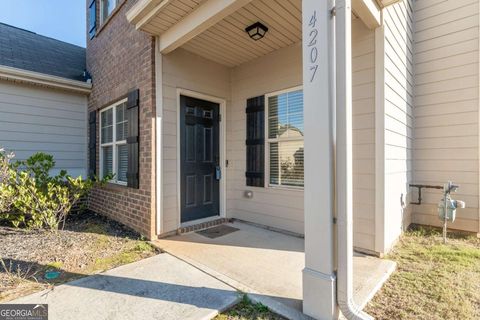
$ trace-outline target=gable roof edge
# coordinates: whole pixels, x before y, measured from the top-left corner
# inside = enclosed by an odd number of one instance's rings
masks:
[[[37,72],[29,71],[21,69],[0,65],[0,78],[8,81],[25,83],[43,86],[71,91],[88,95],[91,92],[92,84],[80,81],[45,74]]]

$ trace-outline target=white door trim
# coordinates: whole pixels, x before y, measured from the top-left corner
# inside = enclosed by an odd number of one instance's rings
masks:
[[[180,129],[181,125],[180,120],[180,96],[182,95],[207,101],[219,104],[220,108],[219,112],[221,117],[220,126],[220,135],[219,139],[220,145],[220,166],[221,170],[220,189],[220,193],[219,197],[220,203],[220,218],[226,218],[226,178],[227,178],[225,165],[226,161],[226,99],[186,89],[177,88],[177,165],[176,175],[177,185],[177,191],[176,195],[177,199],[177,213],[178,223],[177,228],[182,227],[181,218],[181,174],[180,170],[181,166],[181,148]],[[204,219],[194,220],[195,221],[199,221]]]

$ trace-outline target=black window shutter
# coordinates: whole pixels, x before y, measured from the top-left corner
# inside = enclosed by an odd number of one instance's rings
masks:
[[[92,110],[89,114],[89,165],[88,174],[90,178],[94,178],[96,174],[96,144],[97,140],[96,119],[97,112]]]
[[[88,11],[89,13],[89,36],[91,40],[95,35],[96,33],[96,0],[91,0]]]
[[[127,140],[128,148],[128,159],[127,182],[127,187],[139,189],[139,89],[128,92],[127,107],[128,129],[128,136]]]
[[[264,187],[265,171],[264,155],[265,153],[265,97],[262,96],[247,99],[246,116],[246,131],[247,135],[246,140],[246,185],[249,186]]]

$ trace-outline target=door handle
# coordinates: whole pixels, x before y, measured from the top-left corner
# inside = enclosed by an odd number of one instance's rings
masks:
[[[215,176],[216,180],[220,180],[221,178],[221,167],[217,165],[215,168]]]

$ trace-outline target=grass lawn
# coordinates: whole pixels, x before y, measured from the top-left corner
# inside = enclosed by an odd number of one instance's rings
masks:
[[[223,313],[216,317],[214,320],[272,320],[286,320],[286,319],[272,312],[265,306],[259,303],[255,304],[248,299],[246,295],[245,295],[240,303]]]
[[[397,262],[397,269],[380,291],[368,305],[365,310],[377,319],[480,319],[480,239],[473,236],[466,236],[450,234],[446,246],[442,241],[441,232],[432,228],[418,228],[404,234],[394,249],[386,258]]]
[[[0,226],[0,303],[4,302],[75,279],[100,272],[158,254],[157,250],[144,240],[135,232],[116,222],[90,212],[80,214],[72,214],[68,219],[64,230],[55,231],[14,229],[9,227]],[[55,279],[48,279],[48,275],[54,275]]]
[[[377,319],[399,320],[406,319],[428,319],[437,320],[460,319],[464,320],[473,319],[480,319],[480,239],[473,236],[464,236],[456,234],[449,234],[448,244],[444,246],[440,231],[433,228],[418,228],[407,232],[402,236],[398,244],[386,258],[397,262],[397,269],[380,291],[368,305],[365,310]],[[244,297],[242,302],[219,316],[214,320],[279,320],[283,318],[273,313],[261,304],[254,304]]]

